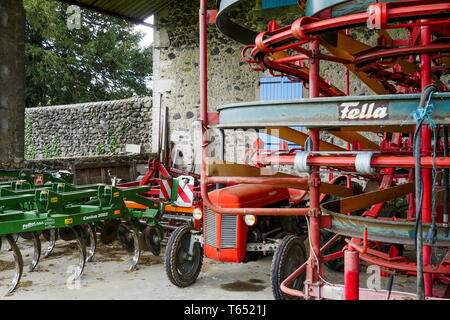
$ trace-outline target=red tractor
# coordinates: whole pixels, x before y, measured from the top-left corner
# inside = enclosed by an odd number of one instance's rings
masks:
[[[280,284],[307,260],[308,256],[305,244],[308,234],[307,220],[302,216],[282,216],[278,215],[256,216],[251,214],[245,215],[222,215],[210,210],[207,206],[203,206],[203,210],[197,209],[193,212],[194,219],[202,222],[194,227],[187,225],[181,226],[173,232],[167,243],[165,258],[166,272],[171,282],[179,287],[185,287],[194,283],[200,273],[204,257],[220,262],[243,263],[255,261],[273,253],[273,258],[271,270],[271,281],[273,293],[276,299],[285,299],[289,297],[280,291]],[[309,199],[308,191],[260,184],[236,184],[209,192],[209,198],[215,206],[226,208],[307,208]],[[331,179],[331,184],[347,185],[347,177],[341,176]],[[299,288],[303,285],[303,279],[297,279],[292,287]],[[321,200],[325,199],[326,195],[322,193]]]
[[[187,287],[196,281],[202,267],[203,255],[207,258],[218,261],[226,262],[243,263],[256,260],[269,254],[275,253],[272,268],[272,282],[275,298],[282,294],[279,288],[285,277],[297,269],[307,258],[304,242],[307,228],[304,218],[297,216],[263,216],[257,217],[253,215],[237,216],[229,216],[217,214],[205,206],[203,211],[194,212],[194,218],[202,221],[202,228],[198,230],[188,226],[183,226],[173,232],[168,242],[166,250],[166,269],[168,276],[172,283],[180,287]],[[218,206],[232,208],[253,207],[264,208],[298,205],[306,205],[304,199],[308,192],[302,192],[300,197],[296,194],[297,198],[295,202],[291,202],[292,196],[286,188],[279,188],[266,185],[238,184],[209,192],[210,199]]]

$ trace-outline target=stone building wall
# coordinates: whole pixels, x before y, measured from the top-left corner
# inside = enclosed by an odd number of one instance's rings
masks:
[[[2,0],[0,3],[0,164],[20,163],[23,158],[24,134],[24,129],[23,118],[25,106],[25,58],[24,54],[25,28],[25,15],[22,0]]]
[[[169,138],[181,152],[177,160],[178,165],[185,168],[191,166],[191,162],[195,159],[199,169],[200,141],[200,134],[193,129],[193,122],[200,120],[199,75],[199,8],[197,3],[185,0],[180,0],[175,7],[168,8],[157,15],[155,20],[156,24],[154,50],[153,95],[154,99],[153,138],[153,151],[156,152],[159,127],[159,108],[168,108]],[[241,58],[241,52],[244,46],[220,33],[214,24],[208,24],[208,111],[213,112],[218,107],[225,104],[259,100],[260,94],[259,78],[271,76],[266,72],[256,72],[250,69],[247,63]],[[280,27],[290,24],[301,14],[296,6],[262,10],[259,1],[248,1],[237,8],[235,19],[253,29],[261,32],[267,29],[268,23],[275,19]],[[243,151],[251,146],[258,137],[258,133],[251,131],[239,131],[225,130],[225,160],[243,164]],[[344,68],[337,69],[335,65],[326,64],[322,65],[322,76],[342,83]],[[220,157],[219,135],[218,130],[209,130],[209,155],[216,158]],[[369,94],[370,90],[359,84],[353,85],[352,92]],[[215,9],[215,1],[208,1],[208,8]],[[306,89],[302,96],[308,96]],[[346,87],[343,82],[339,87]]]
[[[123,100],[89,103],[61,106],[42,107],[27,109],[25,117],[25,158],[30,159],[39,159],[61,157],[96,156],[114,155],[120,153],[126,144],[141,145],[141,153],[151,153],[152,120],[152,98],[132,98]]]
[[[169,138],[181,152],[183,156],[178,158],[178,165],[182,167],[189,166],[193,159],[199,155],[200,136],[194,133],[193,122],[200,120],[199,73],[199,3],[185,0],[177,1],[177,6],[168,8],[157,15],[156,24],[154,50],[154,79],[153,94],[155,115],[160,106],[169,110]],[[248,66],[240,57],[242,45],[224,36],[219,32],[214,24],[209,24],[208,29],[208,81],[209,111],[215,111],[218,106],[230,103],[246,101],[259,100],[259,79],[261,75],[250,70]],[[158,131],[158,118],[154,117],[154,132]],[[215,1],[208,1],[208,8],[215,8]],[[218,148],[210,148],[213,156],[217,156]],[[212,132],[210,139],[214,141],[217,137],[217,132]],[[153,149],[157,146],[154,140]]]
[[[157,14],[154,49],[154,95],[155,115],[160,106],[169,110],[169,139],[174,142],[176,148],[182,150],[183,157],[178,158],[179,166],[190,164],[192,157],[199,159],[200,135],[194,133],[192,126],[193,122],[200,119],[199,76],[199,56],[198,3],[185,0],[179,0],[176,5]],[[259,78],[270,76],[266,73],[252,71],[240,56],[244,46],[222,35],[213,24],[208,26],[208,101],[209,111],[215,111],[218,106],[229,103],[259,100]],[[232,19],[258,32],[266,31],[269,22],[275,20],[282,27],[290,24],[302,15],[299,9],[294,6],[262,10],[260,1],[249,0],[237,5]],[[225,159],[242,164],[242,150],[251,147],[254,140],[258,137],[258,133],[226,130]],[[345,93],[345,67],[337,63],[321,61],[320,75],[329,81]],[[363,27],[350,30],[352,37],[372,46],[376,45],[378,36],[376,32]],[[375,94],[370,88],[350,73],[350,95],[355,96]],[[218,132],[213,130],[210,134],[209,156],[218,158],[220,154],[218,139]],[[324,132],[321,139],[335,143],[341,146],[347,146],[343,141]],[[394,39],[403,38],[404,34],[397,30],[388,30]],[[158,117],[154,116],[153,121],[154,139],[156,139],[158,130]],[[208,1],[208,9],[215,9],[215,1]],[[370,138],[379,139],[373,133]],[[302,96],[308,97],[307,89]],[[154,140],[153,149],[157,146]],[[327,53],[322,46],[322,52]],[[448,77],[444,80],[448,83]]]

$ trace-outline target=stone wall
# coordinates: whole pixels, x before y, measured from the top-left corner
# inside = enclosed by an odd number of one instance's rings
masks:
[[[168,108],[169,140],[175,142],[175,148],[181,151],[176,164],[184,168],[191,168],[191,163],[195,158],[197,172],[200,164],[200,134],[193,129],[193,121],[200,120],[199,53],[198,4],[185,0],[179,0],[176,7],[171,7],[159,13],[155,19],[156,23],[154,51],[154,83],[153,90],[155,115],[159,113],[159,108]],[[220,33],[214,24],[209,24],[208,29],[208,111],[213,112],[218,107],[225,104],[259,100],[260,92],[259,78],[271,76],[266,72],[254,72],[241,57],[241,52],[244,46]],[[297,7],[293,6],[262,10],[259,1],[246,1],[235,8],[234,20],[260,32],[266,30],[269,22],[275,19],[281,28],[290,24],[302,14]],[[240,131],[225,130],[225,159],[230,162],[243,163],[243,150],[251,148],[258,135],[255,131]],[[340,90],[345,90],[344,74],[345,68],[334,63],[324,62],[321,66],[321,76],[331,80]],[[210,142],[208,150],[211,157],[220,158],[219,130],[210,130],[208,139]],[[351,95],[374,94],[371,90],[351,75]],[[156,152],[159,127],[159,117],[155,116],[153,120],[153,151]],[[368,37],[363,31],[356,31],[355,36]],[[215,8],[215,1],[208,1],[208,8]],[[328,140],[333,139],[337,143],[344,143],[338,139],[324,136]],[[308,97],[307,89],[302,95]],[[374,41],[372,36],[369,41]]]
[[[198,3],[185,0],[179,0],[176,7],[171,7],[159,13],[155,20],[156,24],[154,50],[154,73],[153,78],[154,114],[159,114],[159,107],[168,108],[169,132],[169,139],[175,143],[175,148],[181,151],[177,161],[178,166],[189,169],[193,160],[197,163],[196,170],[200,168],[200,134],[193,129],[193,121],[200,120],[199,51]],[[243,45],[223,35],[214,24],[208,24],[208,111],[213,112],[218,107],[225,104],[260,100],[260,78],[271,76],[266,72],[256,72],[250,69],[248,65],[241,57]],[[264,31],[271,20],[275,19],[281,27],[291,23],[301,14],[296,6],[284,7],[261,11],[260,1],[248,1],[237,6],[235,19],[259,31]],[[243,163],[243,151],[252,147],[253,142],[259,137],[254,131],[240,131],[225,130],[225,159],[230,162]],[[220,158],[221,150],[218,130],[210,130],[208,139],[210,142],[208,150],[211,157]],[[157,116],[153,117],[154,140],[159,131],[159,120]],[[208,1],[208,8],[215,9],[215,1]],[[157,141],[153,140],[153,152],[157,151]],[[302,95],[307,96],[307,90]]]
[[[23,158],[24,134],[24,127],[23,120],[25,105],[25,59],[24,52],[25,30],[25,15],[22,0],[2,0],[0,3],[0,164],[20,163]]]
[[[141,153],[151,153],[152,119],[152,98],[133,98],[122,100],[71,105],[32,108],[26,110],[25,123],[25,158],[30,159],[37,159],[61,157],[94,156],[101,156],[118,154],[122,152],[126,144],[141,145]]]
[[[192,127],[194,120],[200,120],[199,75],[199,57],[198,2],[179,0],[176,5],[160,12],[155,19],[156,24],[154,50],[154,95],[155,115],[159,107],[169,109],[169,139],[175,143],[175,148],[182,150],[183,157],[178,158],[179,166],[188,165],[194,156],[199,164],[200,135],[195,133]],[[268,73],[253,72],[241,58],[242,45],[221,34],[214,25],[208,25],[208,99],[209,111],[215,111],[217,107],[229,103],[259,100],[259,78],[268,76]],[[233,19],[259,32],[267,30],[268,23],[272,20],[276,20],[280,27],[288,25],[302,15],[295,6],[262,10],[260,1],[248,0],[236,6]],[[225,159],[242,164],[242,150],[249,148],[257,137],[256,133],[226,130]],[[345,93],[345,67],[337,63],[322,61],[320,73],[323,78],[327,79]],[[375,32],[363,27],[350,30],[352,37],[370,45],[376,45],[378,36]],[[375,94],[371,89],[351,73],[350,78],[350,95],[354,96]],[[220,154],[218,134],[217,130],[211,130],[209,137],[209,156],[218,158]],[[347,146],[343,141],[324,132],[321,138],[342,146]],[[158,117],[154,116],[153,121],[154,139],[156,139],[158,130]],[[396,30],[389,32],[394,39],[405,37]],[[208,9],[215,9],[215,1],[208,1]],[[309,92],[305,91],[303,96],[307,97]],[[158,147],[154,140],[153,148]],[[370,137],[377,139],[376,134]],[[322,46],[322,52],[327,53]],[[448,82],[448,77],[442,80]]]
[[[154,58],[153,92],[155,115],[160,106],[169,110],[169,139],[175,143],[175,148],[181,151],[182,157],[178,157],[177,164],[182,167],[189,166],[193,159],[199,156],[200,136],[194,133],[193,122],[200,119],[199,76],[199,25],[198,21],[199,3],[185,0],[177,1],[177,6],[168,8],[157,15],[153,58]],[[259,78],[264,75],[250,70],[247,64],[241,58],[242,44],[223,36],[213,23],[208,28],[208,79],[209,111],[215,111],[218,106],[236,102],[259,100]],[[154,117],[153,131],[158,133],[158,119]],[[210,148],[212,156],[217,156],[218,152],[217,148]],[[217,132],[212,132],[210,139],[213,143],[217,136]],[[215,8],[215,1],[208,1],[208,8]],[[154,140],[153,146],[155,153],[157,145]]]

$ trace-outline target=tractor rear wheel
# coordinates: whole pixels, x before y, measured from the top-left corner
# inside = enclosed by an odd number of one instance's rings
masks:
[[[299,237],[293,235],[289,235],[284,238],[276,250],[272,261],[271,274],[272,290],[276,300],[293,300],[299,298],[284,294],[280,288],[282,282],[301,266],[305,263],[307,258],[306,251],[303,240]],[[298,290],[302,290],[305,277],[305,273],[290,283],[289,287]]]
[[[200,272],[203,261],[203,249],[199,242],[195,242],[193,246],[193,252],[192,256],[189,256],[189,250],[191,241],[193,241],[191,235],[192,227],[188,226],[181,226],[173,232],[168,241],[165,254],[165,268],[170,281],[175,285],[179,287],[187,287],[195,282]]]

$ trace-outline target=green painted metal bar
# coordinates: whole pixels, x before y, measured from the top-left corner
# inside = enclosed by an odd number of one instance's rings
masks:
[[[150,186],[121,189],[105,185],[86,186],[76,187],[72,185],[66,185],[67,189],[73,190],[68,192],[58,192],[50,190],[62,185],[58,183],[49,186],[44,190],[33,189],[20,191],[0,190],[5,196],[0,196],[0,207],[4,207],[0,214],[0,235],[21,232],[35,231],[58,228],[70,227],[87,223],[96,222],[112,219],[123,219],[130,220],[133,216],[133,212],[126,207],[125,202],[126,197],[143,205],[154,207],[156,202],[156,209],[136,213],[136,217],[149,218],[155,218],[160,212],[159,203],[138,195],[151,190]],[[17,210],[17,205],[28,206],[31,202],[33,210]],[[91,197],[97,198],[91,201]]]
[[[56,182],[67,183],[73,183],[73,179],[74,175],[72,173],[61,171],[53,174],[45,172],[34,171],[26,170],[0,170],[0,177],[4,177],[15,178],[20,180],[24,180],[28,182],[33,185],[35,185],[35,179],[38,175],[42,180],[42,184],[45,184],[49,182],[56,183]]]
[[[0,200],[0,207],[5,206],[3,207],[8,207],[33,201],[35,200],[35,195],[33,194],[31,195],[17,195],[5,197],[1,197]]]

